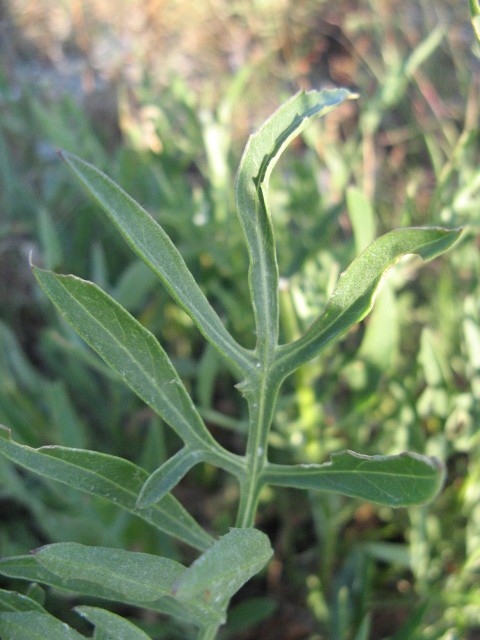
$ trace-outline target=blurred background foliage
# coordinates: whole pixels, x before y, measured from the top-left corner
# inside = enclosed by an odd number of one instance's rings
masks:
[[[235,601],[223,637],[239,640],[479,639],[480,635],[480,244],[476,228],[480,221],[480,54],[469,19],[467,2],[456,0],[302,0],[204,0],[194,3],[171,0],[3,0],[0,4],[0,421],[13,429],[16,439],[33,446],[53,444],[95,449],[131,458],[152,471],[179,443],[59,318],[34,284],[27,264],[31,253],[35,263],[91,279],[111,293],[163,341],[208,423],[231,450],[243,451],[246,411],[214,352],[202,342],[188,317],[180,311],[71,181],[55,152],[59,148],[74,152],[106,171],[152,213],[170,234],[208,296],[237,338],[250,347],[255,339],[246,281],[247,259],[233,205],[233,180],[247,135],[284,100],[299,89],[346,85],[361,96],[310,127],[286,154],[272,178],[271,199],[281,270],[281,320],[284,340],[295,338],[320,312],[340,272],[375,236],[397,226],[430,224],[467,225],[461,241],[450,254],[426,266],[407,258],[389,273],[372,315],[340,342],[288,380],[275,418],[270,457],[280,461],[324,461],[332,451],[349,448],[365,453],[396,453],[405,449],[438,456],[448,467],[446,486],[436,503],[423,508],[396,511],[323,494],[264,493],[257,525],[270,535],[277,554],[264,577],[246,587]],[[23,553],[44,543],[65,540],[132,548],[179,557],[181,551],[140,522],[101,502],[28,475],[3,462],[0,466],[0,554]],[[192,472],[178,489],[180,499],[211,532],[222,533],[232,523],[237,493],[221,473],[207,465]],[[155,638],[187,638],[188,630],[128,611]],[[52,608],[67,617],[70,602],[49,595]]]

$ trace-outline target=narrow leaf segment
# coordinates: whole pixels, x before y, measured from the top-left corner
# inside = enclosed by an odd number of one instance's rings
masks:
[[[137,496],[148,477],[148,472],[126,460],[113,456],[91,451],[52,446],[43,447],[36,449],[14,442],[8,429],[0,426],[0,452],[14,463],[43,477],[55,480],[74,488],[103,498],[136,515],[159,529],[184,541],[195,548],[203,550],[211,545],[212,537],[204,531],[176,499],[167,494],[162,500],[151,507],[137,511],[136,506]]]
[[[113,638],[116,640],[152,640],[149,636],[129,621],[122,617],[109,611],[97,607],[87,606],[77,606],[74,610],[80,615],[91,623],[95,625],[96,629],[96,635],[103,633],[105,638]]]
[[[302,132],[314,116],[322,116],[346,100],[357,97],[345,89],[302,92],[293,97],[275,112],[256,133],[251,136],[246,146],[236,179],[236,198],[237,210],[244,234],[250,258],[249,279],[250,290],[256,323],[258,349],[268,351],[274,347],[278,338],[278,271],[272,223],[268,208],[268,187],[270,175],[280,155],[293,138]]]
[[[56,543],[41,548],[35,552],[35,560],[48,571],[63,579],[71,578],[99,585],[106,589],[139,602],[154,601],[170,593],[174,583],[186,569],[173,560],[149,554],[102,547],[88,546],[75,543]]]
[[[249,351],[240,346],[229,333],[199,287],[180,254],[164,230],[143,208],[108,177],[90,164],[70,154],[62,153],[61,156],[68,166],[122,234],[135,253],[155,272],[172,296],[189,315],[202,333],[221,354],[228,359],[241,377],[253,366],[253,358]]]
[[[163,498],[186,474],[193,466],[203,459],[201,452],[185,447],[179,451],[153,473],[144,484],[137,499],[137,507],[142,509],[151,506]]]
[[[94,582],[91,573],[86,580],[73,576],[60,576],[40,564],[34,555],[7,558],[0,561],[0,574],[13,578],[49,585],[56,589],[85,596],[119,602],[137,607],[147,608],[153,611],[173,616],[181,620],[201,627],[211,623],[212,619],[218,619],[218,612],[208,610],[206,606],[198,607],[195,603],[187,607],[170,595],[166,595],[154,601],[136,600],[129,594],[123,592],[114,586],[108,589],[103,582]],[[21,636],[21,640],[24,640],[25,636]]]
[[[384,273],[402,257],[409,254],[415,254],[426,260],[431,260],[449,248],[460,237],[461,229],[428,228],[405,228],[392,231],[380,237],[356,258],[341,276],[324,312],[310,327],[303,336],[294,342],[280,347],[277,353],[275,368],[279,375],[286,376],[303,363],[317,355],[323,348],[367,315],[373,306],[375,295]]]
[[[438,492],[443,484],[444,472],[442,465],[437,459],[410,453],[404,453],[392,456],[368,456],[349,451],[332,454],[331,462],[320,465],[313,464],[289,466],[269,464],[265,470],[264,481],[269,484],[305,489],[332,492],[394,507],[403,507],[420,504],[430,501]]]
[[[185,442],[202,448],[205,441],[212,447],[218,447],[206,428],[191,399],[171,362],[155,337],[120,305],[97,286],[74,276],[63,276],[33,267],[34,274],[42,288],[75,330],[125,381],[140,397],[170,425]]]

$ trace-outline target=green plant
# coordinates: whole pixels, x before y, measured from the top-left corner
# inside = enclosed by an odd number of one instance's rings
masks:
[[[469,7],[471,16],[471,20],[477,42],[480,44],[480,6],[477,0],[469,0]]]
[[[69,168],[103,209],[137,255],[146,262],[229,368],[248,406],[249,421],[245,455],[230,452],[211,435],[171,361],[155,337],[111,297],[91,282],[32,267],[40,286],[82,338],[103,358],[137,395],[177,433],[184,446],[151,474],[126,459],[93,451],[55,446],[33,449],[14,441],[5,427],[0,434],[0,452],[12,462],[32,472],[112,502],[202,553],[188,568],[173,559],[138,552],[68,543],[46,545],[30,555],[2,559],[0,571],[3,575],[49,585],[60,590],[136,606],[171,615],[190,627],[184,634],[204,640],[214,639],[225,620],[230,599],[249,578],[260,572],[273,554],[267,535],[254,528],[261,490],[268,485],[337,493],[395,507],[415,505],[432,500],[443,484],[443,468],[436,459],[411,453],[387,456],[368,456],[348,451],[335,453],[327,463],[290,465],[270,460],[268,439],[280,387],[286,378],[336,340],[370,312],[383,273],[404,255],[416,254],[428,261],[449,248],[458,238],[461,230],[437,228],[403,228],[386,233],[368,246],[341,275],[324,311],[299,338],[280,344],[279,309],[279,281],[275,243],[268,203],[269,176],[285,147],[306,127],[312,117],[323,115],[355,95],[343,89],[298,94],[282,106],[248,142],[236,180],[236,204],[250,259],[249,286],[256,327],[256,348],[245,349],[229,333],[190,272],[177,249],[157,222],[116,184],[93,166],[67,153],[62,156]],[[212,464],[237,478],[240,496],[235,527],[217,540],[199,525],[169,492],[198,463]],[[0,632],[4,640],[23,638],[79,638],[84,637],[45,611],[35,589],[29,597],[10,591],[0,592]],[[95,638],[148,638],[144,632],[120,616],[96,607],[79,607],[77,611],[96,627]]]

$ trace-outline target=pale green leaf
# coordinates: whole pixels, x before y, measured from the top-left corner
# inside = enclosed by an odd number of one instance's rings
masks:
[[[186,603],[201,599],[213,605],[224,606],[243,584],[262,569],[271,557],[273,553],[268,537],[263,533],[255,529],[244,529],[234,528],[215,542],[213,546],[203,553],[181,576],[174,586],[174,596],[181,601]]]
[[[240,374],[244,374],[252,365],[252,355],[236,342],[225,328],[217,314],[211,306],[187,267],[182,257],[160,225],[135,201],[108,177],[93,166],[66,152],[62,156],[68,166],[117,227],[136,254],[149,265],[162,281],[171,295],[186,311],[206,338],[232,363]]]
[[[35,611],[26,611],[28,612],[0,613],[0,637],[4,640],[85,640],[85,636],[81,635],[66,624],[48,614]]]
[[[100,585],[71,576],[65,577],[61,577],[48,570],[43,566],[39,564],[34,554],[28,555],[7,557],[0,560],[0,574],[12,578],[24,580],[33,583],[41,583],[55,588],[55,589],[89,596],[132,603],[133,599],[131,600],[125,599],[121,593],[117,590],[107,589],[104,585]]]
[[[118,593],[126,598],[141,602],[155,601],[170,593],[174,584],[185,570],[181,564],[173,560],[150,554],[103,547],[89,546],[73,543],[58,543],[45,546],[35,551],[35,559],[43,567],[63,579],[73,579],[92,583],[101,587]]]
[[[236,198],[237,210],[243,230],[250,258],[249,283],[256,324],[258,344],[261,349],[271,349],[276,346],[278,335],[278,270],[271,217],[268,210],[268,186],[270,175],[280,155],[293,138],[302,132],[312,117],[322,116],[346,100],[356,96],[344,89],[302,92],[293,97],[277,110],[249,140],[245,149],[236,179]]]
[[[201,447],[204,441],[214,447],[215,443],[194,406],[169,358],[154,336],[114,300],[94,284],[72,276],[62,276],[34,267],[33,272],[44,291],[77,332],[125,381],[137,394],[171,426],[184,441]]]
[[[314,357],[327,345],[365,317],[373,307],[375,295],[384,273],[403,256],[409,254],[417,254],[426,261],[434,258],[451,247],[461,233],[460,229],[424,228],[405,228],[392,231],[380,237],[355,259],[341,276],[324,312],[309,328],[303,336],[294,342],[280,347],[277,353],[276,369],[279,375],[285,376],[306,361]]]
[[[444,476],[444,469],[437,459],[410,453],[388,456],[368,456],[348,451],[332,454],[330,462],[319,465],[311,464],[288,466],[284,465],[268,464],[264,476],[264,483],[302,489],[317,490],[336,493],[394,507],[402,507],[421,504],[432,500],[442,487]]]
[[[137,500],[137,507],[140,509],[151,506],[164,497],[186,474],[192,467],[202,460],[202,453],[185,447],[179,451],[154,472],[149,477],[143,486]]]
[[[158,528],[184,541],[194,547],[202,550],[210,545],[212,538],[195,521],[176,499],[169,495],[151,507],[137,512],[135,503],[138,495],[149,474],[141,468],[126,460],[113,456],[91,451],[52,446],[36,449],[13,442],[9,429],[0,427],[0,452],[14,463],[44,477],[55,480],[79,490],[104,498],[134,514]]]
[[[28,611],[32,610],[41,612],[44,611],[43,607],[36,601],[25,595],[11,591],[0,589],[0,611],[7,612],[15,612]]]
[[[61,577],[47,569],[38,563],[34,555],[7,558],[0,560],[0,574],[9,577],[48,585],[61,591],[122,603],[141,608],[141,607],[164,614],[172,616],[182,621],[199,626],[204,626],[220,620],[219,611],[203,603],[189,602],[188,606],[169,595],[154,601],[137,601],[129,595],[100,584],[70,576]]]
[[[122,617],[109,611],[97,607],[85,606],[77,606],[74,610],[90,622],[96,626],[96,633],[102,631],[106,640],[151,640],[149,636],[129,621]]]

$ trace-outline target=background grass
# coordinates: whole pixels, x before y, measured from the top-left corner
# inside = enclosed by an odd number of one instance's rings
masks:
[[[419,270],[417,262],[403,261],[390,273],[372,315],[340,343],[292,377],[279,404],[271,440],[272,458],[284,461],[322,461],[334,450],[349,448],[365,453],[394,453],[406,449],[437,455],[448,466],[447,484],[438,501],[424,508],[395,511],[336,497],[280,492],[264,494],[257,524],[271,536],[277,555],[265,575],[238,594],[224,637],[234,639],[480,639],[480,432],[480,268],[477,226],[480,220],[479,57],[465,1],[345,0],[336,3],[205,0],[194,4],[170,0],[86,1],[11,0],[0,5],[0,421],[14,429],[16,439],[34,446],[50,443],[91,448],[130,458],[152,470],[178,446],[174,437],[86,347],[58,317],[33,283],[27,261],[32,250],[35,263],[88,278],[104,287],[162,339],[209,424],[232,450],[243,450],[246,410],[212,350],[205,346],[192,325],[73,184],[54,152],[58,147],[74,152],[105,170],[145,206],[169,232],[215,307],[244,345],[253,345],[253,326],[246,285],[247,260],[233,206],[233,179],[247,135],[283,100],[302,87],[345,86],[359,91],[361,97],[312,126],[290,149],[273,176],[271,197],[282,278],[282,332],[289,339],[318,315],[340,271],[372,238],[396,226],[431,224],[468,225],[462,240],[450,254]],[[140,523],[104,504],[25,474],[2,462],[0,469],[0,546],[2,555],[23,553],[44,543],[65,540],[132,548],[179,557],[181,551]],[[232,522],[238,494],[218,471],[206,465],[190,473],[177,491],[183,502],[212,532],[223,533]],[[153,638],[185,638],[188,632],[131,611]],[[51,608],[65,618],[70,604],[49,595]]]

